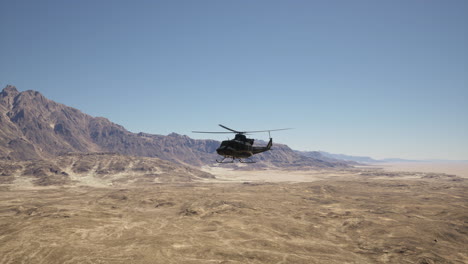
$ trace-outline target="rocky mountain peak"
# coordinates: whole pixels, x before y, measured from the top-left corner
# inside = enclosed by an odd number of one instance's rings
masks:
[[[11,85],[7,85],[0,93],[0,105],[2,105],[5,107],[9,108],[13,105],[14,99],[14,98],[20,94],[16,88],[16,87]]]
[[[187,135],[183,135],[173,132],[167,135],[168,137],[179,138],[186,139],[190,139]]]
[[[20,107],[21,108],[33,109],[44,105],[51,101],[46,98],[40,93],[36,91],[31,90],[20,92],[16,89],[16,87],[11,85],[7,85],[0,94],[0,104],[7,108],[9,110]]]
[[[19,93],[15,86],[11,85],[7,85],[2,91],[0,94],[3,96],[1,97],[10,96],[8,95],[13,96],[14,96],[18,94],[19,94]]]

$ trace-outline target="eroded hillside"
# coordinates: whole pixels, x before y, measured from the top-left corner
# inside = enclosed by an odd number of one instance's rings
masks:
[[[111,186],[165,182],[188,182],[215,177],[211,174],[201,171],[192,167],[180,165],[156,158],[123,156],[119,154],[101,153],[93,153],[91,154],[69,154],[60,156],[54,159],[44,160],[20,161],[14,161],[0,160],[0,184],[6,184],[23,187],[32,186],[59,186],[82,185],[98,187]]]

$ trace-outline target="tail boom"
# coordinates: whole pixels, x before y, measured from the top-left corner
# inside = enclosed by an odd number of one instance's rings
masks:
[[[253,154],[256,154],[261,153],[267,151],[271,149],[273,142],[272,144],[272,139],[271,137],[266,147],[253,147]]]

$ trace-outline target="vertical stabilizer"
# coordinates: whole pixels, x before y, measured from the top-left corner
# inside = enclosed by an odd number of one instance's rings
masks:
[[[271,137],[266,147],[267,150],[270,150],[272,146],[272,139]]]

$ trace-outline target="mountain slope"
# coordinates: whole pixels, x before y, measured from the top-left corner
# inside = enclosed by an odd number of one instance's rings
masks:
[[[213,140],[197,140],[173,133],[167,136],[128,132],[125,128],[102,117],[93,117],[75,109],[48,99],[36,91],[30,91],[18,92],[14,86],[7,86],[0,94],[0,158],[15,160],[29,160],[50,159],[66,153],[75,152],[87,153],[92,152],[113,152],[125,155],[148,157],[156,157],[181,164],[200,166],[213,164],[217,156],[215,151],[221,142]],[[255,156],[255,160],[259,161],[254,167],[268,167],[297,168],[306,166],[323,167],[347,166],[346,162],[333,161],[308,157],[295,152],[285,145],[274,144],[273,150]]]
[[[351,164],[355,165],[360,163],[353,160],[336,158],[330,155],[328,155],[324,154],[327,152],[315,151],[294,151],[300,155],[316,159],[326,161],[324,162],[336,163]]]
[[[0,123],[2,134],[0,141],[0,155],[8,157],[12,159],[41,159],[53,157],[66,152],[86,152],[101,151],[100,147],[89,139],[89,124],[92,118],[76,109],[49,100],[43,96],[38,92],[32,91],[18,92],[14,86],[7,86],[0,94]]]
[[[34,91],[18,92],[14,86],[7,86],[0,94],[0,156],[9,159],[23,160],[52,158],[68,152],[114,152],[127,155],[151,157],[158,157],[175,162],[200,166],[209,161],[201,153],[214,152],[218,142],[210,140],[195,141],[187,137],[181,138],[177,136],[170,137],[155,135],[131,133],[121,126],[111,122],[107,118],[89,116],[76,109],[49,100],[39,93]]]
[[[335,154],[322,151],[319,151],[320,154],[324,156],[329,158],[343,160],[347,161],[351,161],[363,163],[375,163],[380,161],[374,159],[370,157],[364,156],[354,156],[342,154]]]

